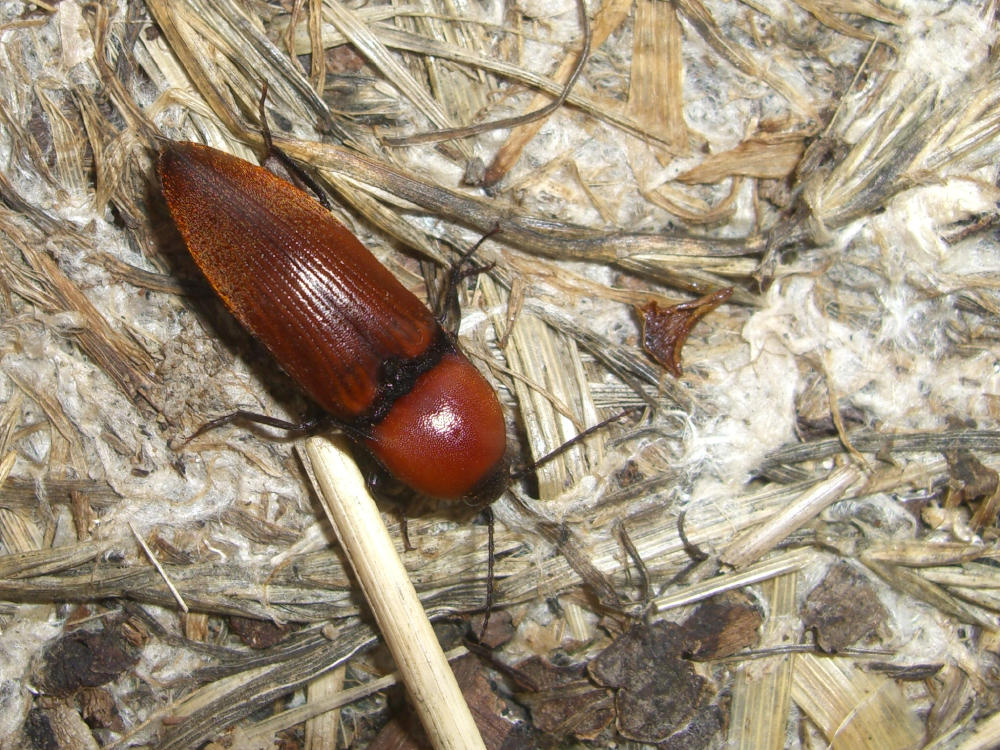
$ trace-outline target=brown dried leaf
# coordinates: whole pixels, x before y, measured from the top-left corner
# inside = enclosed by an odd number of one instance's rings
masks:
[[[869,581],[853,566],[842,562],[830,569],[823,581],[810,592],[804,606],[803,621],[807,629],[815,629],[817,643],[821,649],[827,652],[836,652],[873,633],[887,618],[887,614]]]
[[[37,682],[44,692],[55,695],[66,695],[82,687],[97,687],[116,679],[121,673],[135,665],[138,660],[138,651],[122,634],[118,628],[110,628],[97,631],[77,630],[64,635],[45,650],[38,673]]]
[[[691,722],[672,735],[664,742],[658,744],[658,750],[701,750],[712,746],[715,735],[722,729],[726,722],[726,714],[720,706],[713,703],[699,710]]]
[[[273,622],[237,616],[230,616],[229,621],[230,629],[247,645],[252,648],[261,649],[270,648],[285,639],[291,631],[291,627],[287,625],[278,625]]]
[[[949,469],[953,480],[960,485],[958,500],[966,502],[980,497],[990,496],[995,493],[999,482],[997,472],[985,466],[970,451],[960,451],[948,456]]]
[[[452,661],[452,666],[457,680],[486,746],[490,750],[526,750],[534,744],[527,741],[528,729],[523,722],[518,722],[509,717],[510,709],[505,700],[496,693],[487,677],[482,664],[475,656],[468,655]]]
[[[530,690],[517,695],[518,700],[530,710],[534,726],[538,730],[557,737],[572,735],[581,740],[593,740],[611,723],[615,715],[611,690],[594,686],[586,677],[586,664],[556,666],[541,657],[533,657],[521,663],[513,670],[512,675],[519,684],[526,686]]]
[[[108,729],[117,732],[125,731],[125,725],[118,711],[114,698],[110,692],[102,688],[88,688],[80,689],[77,698],[81,716],[90,727]]]
[[[484,646],[489,649],[494,650],[510,641],[515,633],[512,616],[508,610],[500,610],[491,613],[487,625],[486,632],[481,634],[478,640]],[[480,614],[471,617],[469,623],[470,631],[478,636],[481,632],[484,615]]]
[[[711,155],[699,164],[676,178],[681,183],[714,183],[730,177],[739,176],[767,179],[783,179],[794,171],[804,152],[804,138],[800,135],[784,135],[786,136],[751,137],[730,150]]]
[[[997,472],[984,465],[970,451],[959,451],[947,455],[951,477],[947,503],[951,508],[963,502],[975,509],[970,524],[977,531],[988,525],[996,525],[998,511],[1000,511],[1000,479]]]
[[[453,660],[451,665],[464,698],[468,704],[487,750],[528,750],[537,744],[529,741],[529,728],[523,723],[508,718],[511,712],[505,700],[494,691],[479,660],[471,654]],[[368,745],[369,750],[415,750],[429,746],[425,732],[414,719],[411,711],[407,716],[395,716],[379,733],[372,743]]]
[[[714,597],[701,604],[683,624],[693,645],[688,649],[692,659],[707,660],[729,656],[755,644],[759,636],[758,631],[763,621],[761,611],[743,593],[735,592]]]
[[[651,302],[642,308],[643,349],[675,377],[681,377],[680,352],[691,330],[697,321],[720,305],[732,295],[733,289],[729,287],[701,297],[697,299],[661,309],[656,302]]]
[[[681,55],[682,35],[676,9],[669,4],[648,0],[643,0],[636,4],[633,37],[633,51],[629,90],[628,110],[636,120],[652,131],[659,133],[679,152],[686,152],[688,135],[683,115],[683,73]]]
[[[642,742],[663,743],[675,738],[680,746],[692,746],[678,736],[689,731],[699,736],[693,725],[712,724],[702,712],[707,707],[711,687],[707,680],[696,673],[692,664],[680,657],[688,644],[686,629],[673,623],[659,622],[652,625],[638,624],[615,641],[591,662],[588,668],[592,677],[600,684],[616,688],[617,728],[624,737]]]

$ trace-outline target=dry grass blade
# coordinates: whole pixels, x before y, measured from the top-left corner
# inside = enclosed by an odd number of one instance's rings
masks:
[[[676,153],[686,153],[688,149],[688,135],[683,116],[683,75],[681,51],[682,45],[681,28],[674,5],[647,0],[640,0],[635,7],[634,36],[628,105],[628,112],[651,133],[659,135]]]
[[[582,2],[578,2],[578,11],[584,40],[571,73],[559,95],[555,100],[537,109],[521,115],[483,123],[455,128],[442,129],[429,133],[408,136],[387,138],[386,142],[392,145],[410,145],[421,143],[437,142],[448,139],[465,138],[494,130],[520,127],[536,122],[540,122],[564,105],[588,58],[591,46],[591,32],[586,10]],[[493,184],[496,180],[496,176],[488,171],[483,184]]]
[[[310,710],[310,716],[286,717],[286,722],[277,726],[257,727],[262,737],[273,737],[277,732],[305,721],[305,744],[306,750],[335,746],[340,729],[340,701],[347,703],[351,701],[344,696],[344,680],[346,667],[342,666],[313,681],[307,686],[307,699],[305,708]]]
[[[985,452],[1000,452],[1000,431],[984,430],[948,430],[939,432],[930,432],[883,434],[866,431],[851,432],[850,439],[855,449],[867,453],[877,454],[893,451],[901,453],[918,452],[942,452],[964,450],[981,450]],[[767,457],[762,463],[762,468],[808,461],[817,461],[841,454],[845,449],[839,437],[800,443],[782,448]]]
[[[438,102],[411,75],[384,46],[370,29],[358,19],[352,11],[338,3],[332,3],[327,8],[327,15],[338,30],[368,60],[385,75],[389,82],[397,88],[416,105],[420,112],[430,120],[432,124],[439,128],[451,128],[453,124],[447,113],[443,111]],[[458,147],[466,151],[464,144],[459,143]]]
[[[786,719],[790,705],[795,660],[784,653],[767,659],[750,661],[744,664],[737,673],[733,689],[733,706],[728,738],[732,747],[739,750],[780,750],[786,746]],[[768,615],[761,638],[761,648],[784,646],[794,635],[788,632],[788,623],[795,617],[797,608],[795,598],[797,575],[793,573],[776,577],[762,587],[766,597]]]
[[[889,565],[866,559],[865,564],[893,587],[929,604],[962,622],[973,623],[989,630],[1000,630],[1000,614],[962,600],[944,588],[931,582],[913,570],[899,566]]]
[[[519,158],[525,146],[537,133],[541,126],[541,122],[522,125],[511,133],[504,144],[497,152],[491,164],[487,169],[483,178],[483,185],[496,184]],[[610,0],[604,3],[594,19],[588,45],[594,48],[600,47],[608,36],[620,25],[625,18],[631,3],[623,0]],[[569,80],[573,63],[567,57],[560,64],[553,77],[555,81]],[[543,98],[535,97],[528,108],[533,110],[546,104]],[[567,84],[567,94],[571,93]],[[598,108],[591,108],[593,112]]]
[[[496,80],[487,74],[470,70],[463,64],[455,64],[444,57],[422,54],[416,69],[422,68],[426,75],[429,89],[445,111],[462,119],[470,113],[481,112],[489,103],[496,89]],[[494,49],[491,39],[484,35],[480,26],[468,13],[462,17],[442,17],[436,14],[415,12],[411,15],[406,15],[407,8],[399,5],[400,15],[396,16],[394,29],[386,24],[372,25],[372,30],[386,46],[396,49],[383,35],[384,31],[397,31],[412,34],[421,39],[435,40],[445,51],[458,50],[482,56],[490,56]]]
[[[737,568],[745,566],[773,548],[787,536],[845,495],[851,486],[862,478],[862,473],[856,466],[850,465],[838,469],[801,496],[783,511],[773,516],[759,528],[737,538],[722,552],[720,559],[727,564]]]
[[[792,684],[792,699],[821,730],[834,749],[879,748],[904,750],[918,746],[923,738],[921,724],[907,699],[893,680],[860,669],[843,660],[800,654],[795,657],[794,678]]]
[[[16,460],[16,453],[13,451],[8,451],[0,462],[0,486],[1,488],[8,478]],[[6,439],[3,443],[9,442]]]
[[[602,362],[639,396],[653,407],[642,383],[661,386],[662,394],[682,408],[690,408],[694,405],[689,395],[672,381],[661,383],[660,373],[649,360],[631,349],[614,345],[609,341],[573,320],[538,305],[530,305],[532,312],[554,329],[567,334]]]
[[[328,107],[316,94],[304,76],[237,6],[226,0],[210,0],[206,2],[164,3],[159,0],[152,0],[147,5],[187,74],[215,117],[220,119],[230,133],[255,143],[261,143],[258,127],[245,125],[241,112],[254,112],[263,79],[270,84],[272,102],[294,103],[296,114],[304,120],[315,119],[337,133],[341,130],[333,121]],[[239,96],[238,101],[233,98],[234,90]]]
[[[725,591],[737,590],[749,585],[798,571],[808,562],[810,555],[802,550],[797,550],[772,557],[764,562],[751,565],[739,572],[724,574],[684,588],[678,592],[659,597],[654,602],[659,612],[700,601]]]
[[[223,729],[232,725],[282,696],[341,664],[358,651],[371,645],[376,641],[376,636],[365,626],[359,624],[341,628],[331,640],[323,639],[293,655],[286,661],[270,668],[250,669],[244,674],[238,675],[228,684],[211,683],[171,708],[184,717],[184,721],[167,730],[158,743],[160,750],[179,750],[200,745]],[[120,744],[114,749],[127,746]]]
[[[882,91],[883,101],[868,104],[881,107],[882,115],[832,167],[815,171],[805,177],[801,186],[802,202],[810,211],[807,218],[773,230],[769,239],[769,253],[763,264],[765,270],[773,266],[776,250],[802,238],[821,243],[830,231],[882,207],[894,196],[933,175],[961,165],[966,171],[996,159],[996,134],[1000,125],[1000,101],[995,84],[998,74],[996,63],[992,62],[974,69],[957,84],[946,100],[941,101],[937,89],[922,80],[900,84],[892,77]],[[831,144],[825,138],[813,143],[802,159],[804,163],[813,164]],[[837,121],[837,131],[844,132],[853,126],[851,121]]]
[[[446,60],[540,90],[543,94],[531,105],[540,106],[567,89],[554,78],[540,75],[536,71],[454,45],[446,45],[433,38],[395,28],[376,25],[371,29],[382,44],[392,49],[409,52],[435,59]],[[566,98],[566,103],[596,119],[605,122],[640,138],[650,140],[670,149],[671,143],[649,127],[621,110],[619,103],[600,97],[599,93],[570,90]],[[343,37],[331,29],[325,29],[323,38],[325,47],[335,47],[346,42]],[[601,29],[610,26],[611,22],[601,23],[607,19],[599,12],[592,23],[595,46]],[[395,13],[380,12],[370,10],[362,16],[373,21]],[[519,151],[512,144],[504,153],[504,161],[515,161]],[[523,141],[534,125],[525,125],[515,131],[523,134],[517,139],[523,149]],[[295,48],[302,53],[308,51],[308,41],[304,37]],[[614,5],[619,13],[622,9]]]
[[[0,556],[0,578],[26,578],[47,575],[61,571],[76,568],[99,557],[104,548],[92,542],[85,542],[80,544],[61,547],[40,549],[34,548],[24,551]]]
[[[471,53],[455,47],[447,47],[432,40],[392,29],[378,28],[377,32],[381,40],[392,48],[453,61],[539,90],[545,94],[528,104],[531,108],[538,107],[567,90],[566,103],[594,118],[607,123],[635,136],[658,143],[666,149],[672,144],[646,125],[625,113],[617,102],[602,99],[597,93],[568,90],[554,78],[547,77],[529,69],[490,57]],[[512,166],[527,141],[532,130],[536,130],[534,123],[518,127],[505,146],[498,154],[494,171],[498,173],[505,165]],[[593,23],[595,37],[597,32],[598,16]]]
[[[688,183],[712,183],[736,175],[768,179],[781,179],[793,173],[800,161],[804,150],[804,136],[791,134],[768,137],[751,138],[742,142],[735,149],[711,156],[702,161],[699,165],[677,177],[678,181]]]
[[[97,309],[47,254],[43,254],[23,244],[20,249],[24,258],[39,277],[46,280],[47,292],[53,300],[53,312],[71,311],[79,315],[83,322],[78,337],[81,345],[100,366],[134,402],[145,398],[152,391],[154,384],[151,374],[155,369],[150,355],[138,345],[113,329]]]
[[[299,141],[281,141],[279,145],[291,156],[317,168],[341,175],[361,185],[385,191],[396,199],[414,205],[443,217],[459,221],[484,233],[499,229],[506,241],[533,252],[563,259],[575,259],[609,263],[628,260],[634,254],[662,252],[667,255],[683,256],[736,257],[757,252],[761,249],[745,241],[660,234],[601,231],[542,219],[511,210],[494,202],[432,184],[400,169],[337,147]]]
[[[1000,713],[995,713],[975,727],[971,735],[959,744],[953,746],[955,750],[988,750],[996,746],[1000,740]],[[926,746],[927,750],[942,750],[948,745],[944,744],[933,743]],[[952,738],[946,737],[945,742],[953,740]]]
[[[40,529],[31,519],[24,514],[4,508],[0,508],[0,538],[5,548],[13,550],[15,555],[37,551],[41,548],[44,540]]]
[[[37,498],[39,493],[43,494],[52,505],[69,504],[73,493],[84,494],[90,504],[100,510],[106,510],[120,501],[120,496],[105,482],[101,481],[74,479],[62,480],[50,479],[40,482],[11,477],[3,487],[4,504],[8,507],[37,507]]]
[[[795,0],[798,5],[814,16],[825,25],[844,35],[873,42],[878,38],[875,34],[853,26],[842,20],[837,14],[850,14],[866,16],[884,23],[899,24],[905,22],[905,16],[869,0],[848,0],[844,2],[817,2],[813,0]]]
[[[563,339],[534,316],[522,315],[506,349],[508,365],[524,376],[514,383],[515,392],[529,416],[527,422],[529,443],[532,449],[532,457],[536,459],[557,448],[587,426],[574,421],[574,417],[591,423],[596,421],[594,405],[587,398],[588,394],[581,388],[579,379],[568,379],[573,368],[554,368],[550,366],[555,358],[569,356],[572,362],[579,362],[579,353],[571,340]],[[542,498],[557,495],[570,483],[570,475],[580,476],[584,471],[579,450],[575,450],[539,468],[538,476]]]
[[[322,99],[326,82],[324,53],[322,41],[323,4],[318,2],[311,2],[308,6],[308,29],[309,33],[311,62],[310,73],[310,81],[317,95]]]

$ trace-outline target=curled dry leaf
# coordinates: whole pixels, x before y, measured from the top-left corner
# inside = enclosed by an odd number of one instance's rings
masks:
[[[666,308],[660,308],[656,302],[650,302],[639,310],[642,315],[643,347],[654,359],[676,377],[681,377],[680,352],[691,330],[696,322],[728,299],[733,293],[733,288],[729,287],[687,302],[680,303]]]

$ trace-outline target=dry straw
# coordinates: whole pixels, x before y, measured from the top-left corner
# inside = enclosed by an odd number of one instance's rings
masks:
[[[346,439],[335,442],[313,437],[306,444],[325,510],[403,679],[415,709],[436,750],[473,750],[484,747],[477,728],[464,698],[374,501],[369,494],[366,483],[355,463]]]

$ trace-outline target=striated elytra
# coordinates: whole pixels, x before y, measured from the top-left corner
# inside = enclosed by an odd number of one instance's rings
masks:
[[[357,442],[365,447],[390,474],[419,493],[438,499],[484,505],[495,499],[509,482],[505,421],[496,394],[420,300],[407,290],[351,233],[311,196],[265,169],[215,149],[192,143],[171,143],[162,149],[157,166],[168,209],[194,260],[235,318],[266,346],[286,372]]]

